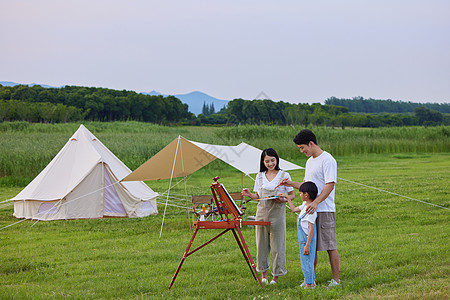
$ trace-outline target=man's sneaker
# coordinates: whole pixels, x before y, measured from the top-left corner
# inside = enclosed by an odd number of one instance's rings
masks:
[[[338,286],[340,285],[340,281],[338,282],[337,283],[334,279],[330,279],[332,280],[328,282],[330,282],[328,286],[329,287],[333,287]]]

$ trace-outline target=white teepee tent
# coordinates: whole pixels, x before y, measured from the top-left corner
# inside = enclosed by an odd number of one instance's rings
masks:
[[[125,165],[85,127],[82,124],[60,151],[41,173],[14,198],[14,216],[18,218],[24,218],[42,220],[71,219],[80,219],[110,217],[142,217],[158,213],[156,203],[157,194],[142,181],[124,182],[118,182],[123,178],[130,174],[131,170]]]

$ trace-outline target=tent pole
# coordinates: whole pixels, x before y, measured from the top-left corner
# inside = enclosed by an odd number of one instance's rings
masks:
[[[186,181],[186,177],[185,175],[184,180],[185,194],[185,198],[187,210],[188,218],[188,227],[192,229],[193,231],[193,227],[191,226],[190,215],[190,210],[188,201],[187,188]]]
[[[186,176],[183,177],[185,192],[185,198],[187,210],[188,218],[188,225],[189,229],[191,227],[190,224],[191,224],[190,219],[189,209],[187,198],[187,193]],[[183,153],[182,144],[180,143],[179,145],[180,149],[180,153],[181,163],[183,175],[185,174],[184,164],[184,160]]]
[[[165,218],[166,211],[168,203],[169,193],[170,195],[171,184],[173,176],[176,160],[178,149],[180,142],[180,136],[178,136],[178,140],[174,158],[169,184],[169,188],[167,194],[165,207],[164,211],[163,218],[161,226],[159,238],[161,238],[163,226]]]
[[[105,164],[106,163],[102,162],[102,187],[103,187],[101,192],[102,200],[102,217],[106,216],[105,215]]]

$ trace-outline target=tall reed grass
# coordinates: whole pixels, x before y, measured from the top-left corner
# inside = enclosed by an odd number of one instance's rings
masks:
[[[303,164],[306,158],[301,154],[292,140],[302,127],[253,125],[226,127],[171,127],[139,122],[88,122],[83,124],[121,160],[131,169],[135,169],[158,152],[179,135],[191,140],[212,144],[233,145],[245,142],[261,149],[271,147],[277,150],[280,156],[291,161]],[[56,124],[32,124],[25,122],[0,122],[0,185],[24,186],[47,165],[79,127],[80,123]],[[320,127],[311,128],[316,133],[320,147],[336,156],[355,156],[372,153],[388,153],[392,154],[409,153],[429,153],[450,152],[450,126],[438,127],[399,127],[366,129],[368,128],[353,128],[339,129]],[[206,168],[223,168],[221,164],[212,164]]]
[[[336,156],[345,156],[358,155],[367,153],[413,153],[422,152],[427,153],[450,152],[450,126],[426,127],[396,127],[374,128],[345,128],[347,129],[320,127],[310,128],[316,134],[319,146]],[[273,147],[287,158],[295,159],[298,155],[298,151],[292,141],[296,134],[302,129],[301,127],[253,125],[229,127],[219,129],[215,134],[226,140],[241,140],[260,148]]]

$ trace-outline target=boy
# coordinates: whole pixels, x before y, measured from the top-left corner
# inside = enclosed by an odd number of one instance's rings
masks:
[[[306,213],[306,207],[312,203],[317,196],[318,191],[316,186],[313,182],[309,181],[302,184],[299,189],[301,198],[303,202],[301,206],[297,207],[292,203],[291,199],[287,197],[288,205],[293,213],[300,212],[299,216],[297,220],[297,227],[301,266],[304,277],[305,289],[315,289],[315,275],[314,264],[316,252],[316,236],[315,223],[317,215],[317,211],[312,214]]]
[[[337,180],[337,166],[336,161],[331,154],[323,150],[318,146],[316,137],[312,131],[307,129],[303,129],[295,136],[294,141],[302,153],[309,157],[305,166],[305,174],[304,181],[311,181],[315,183],[318,188],[318,196],[311,204],[306,206],[306,211],[310,214],[317,212],[317,219],[316,223],[317,235],[317,242],[316,251],[327,251],[332,272],[332,278],[328,287],[338,286],[340,284],[339,273],[339,256],[337,248],[336,235],[336,227],[335,216],[336,208],[334,199],[335,195],[335,184]],[[300,187],[303,183],[285,180],[281,183],[295,188]],[[317,265],[317,254],[315,263]]]

